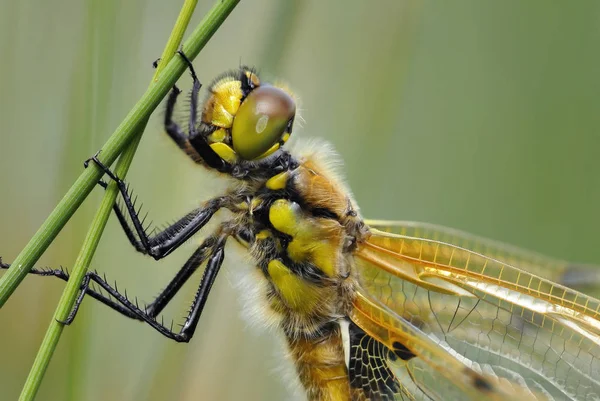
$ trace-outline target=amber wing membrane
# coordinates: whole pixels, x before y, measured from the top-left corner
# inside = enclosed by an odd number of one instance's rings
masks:
[[[473,251],[540,276],[544,278],[570,287],[600,290],[600,266],[573,262],[552,258],[542,254],[490,239],[478,236],[456,229],[428,223],[409,221],[366,220],[366,224],[380,231],[413,237],[434,240],[450,244]]]
[[[444,241],[380,231],[372,227],[372,238],[356,251],[360,280],[359,296],[355,299],[351,320],[391,350],[400,343],[416,356],[390,362],[409,397],[400,394],[397,398],[434,399],[497,399],[509,397],[519,399],[590,400],[600,396],[600,301],[531,273],[549,265],[550,259],[531,259],[531,254],[515,249],[508,251],[500,245],[492,248],[505,253],[492,257]],[[526,265],[529,271],[519,268],[518,261]],[[562,271],[557,263],[553,271]],[[386,224],[375,224],[383,228]]]

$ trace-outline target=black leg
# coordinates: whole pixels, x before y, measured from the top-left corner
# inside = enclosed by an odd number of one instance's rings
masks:
[[[146,311],[150,316],[154,317],[158,316],[161,312],[181,288],[197,269],[207,258],[210,254],[217,241],[217,237],[208,237],[202,244],[186,262],[176,275],[170,282],[164,290],[157,296],[153,302],[146,307]]]
[[[165,130],[169,135],[177,144],[181,148],[185,150],[191,146],[189,142],[189,137],[195,136],[196,132],[198,94],[202,85],[198,79],[192,64],[191,62],[183,52],[179,51],[177,52],[187,64],[193,79],[193,85],[190,98],[191,102],[190,106],[189,135],[185,133],[177,123],[173,119],[174,108],[178,97],[181,92],[178,87],[174,85],[168,97],[164,121]]]
[[[137,303],[133,303],[127,296],[120,293],[117,288],[113,288],[107,281],[94,272],[88,272],[84,281],[85,287],[82,288],[82,293],[90,293],[89,285],[92,280],[94,282],[103,289],[121,305],[125,309],[134,316],[135,319],[144,321],[161,333],[167,337],[175,340],[179,342],[185,341],[189,341],[189,339],[184,339],[177,333],[173,332],[171,328],[166,327],[162,322],[160,323],[154,318],[149,316]],[[75,316],[83,298],[81,292],[73,309],[70,313],[65,324],[71,323]]]
[[[181,92],[175,85],[169,94],[167,99],[166,110],[164,120],[165,131],[175,142],[181,149],[185,149],[189,145],[188,136],[174,120],[172,119],[174,111],[174,107],[176,103],[178,97]]]
[[[110,286],[107,282],[94,272],[88,272],[89,280],[94,281],[110,295],[126,308],[136,315],[138,319],[143,320],[163,335],[178,342],[188,342],[192,338],[196,328],[202,311],[208,297],[213,284],[224,260],[224,246],[227,238],[227,234],[223,234],[217,238],[211,237],[213,244],[212,249],[206,249],[211,245],[207,245],[203,250],[210,250],[210,252],[203,252],[204,257],[196,258],[198,251],[189,259],[201,263],[208,257],[207,266],[201,280],[200,285],[190,309],[190,311],[181,329],[178,333],[163,324],[158,322],[155,315],[151,315],[147,310],[143,310],[136,304],[132,303],[128,297],[120,293],[117,289]],[[166,299],[165,304],[174,296],[176,292],[183,284],[186,280],[182,280],[178,285],[169,285],[166,291],[170,292],[167,296],[159,295],[159,299]],[[187,262],[182,270],[194,270]],[[76,310],[69,315],[74,317]],[[199,249],[204,248],[204,243]],[[189,279],[191,273],[187,275]]]
[[[89,280],[87,274],[81,287],[81,291],[75,305],[74,310],[78,309],[83,299],[83,295],[87,294],[114,310],[127,317],[138,320],[142,320],[131,311],[103,294],[98,292],[93,289],[89,288]],[[68,281],[69,277],[69,273],[62,269],[32,269],[29,273],[42,276],[51,276],[56,277],[64,281]],[[0,269],[6,269],[10,268],[10,264],[3,263],[0,258]],[[62,323],[70,324],[74,315],[73,311],[72,311],[66,321]]]
[[[133,231],[129,226],[127,221],[122,211],[117,207],[115,211],[120,222],[129,240],[138,251],[149,255],[158,260],[163,258],[179,247],[205,225],[217,211],[228,204],[231,200],[227,197],[220,197],[210,200],[202,207],[191,212],[173,224],[154,236],[150,237],[143,225],[143,221],[139,216],[139,211],[136,211],[135,205],[135,201],[131,199],[131,195],[124,181],[119,178],[107,167],[99,160],[96,154],[90,159],[86,161],[86,165],[91,160],[95,162],[111,179],[115,180],[123,198],[125,206],[133,224]],[[139,242],[133,233],[134,229],[139,238]]]
[[[85,295],[88,294],[128,317],[144,321],[163,335],[178,342],[187,342],[192,338],[214,282],[224,260],[224,247],[229,234],[222,234],[217,237],[209,237],[197,250],[163,292],[157,297],[157,301],[147,308],[141,309],[137,302],[132,302],[127,295],[119,292],[117,288],[112,286],[95,272],[86,273],[80,292],[73,308],[64,324],[69,324],[73,321]],[[172,327],[167,327],[155,319],[158,314],[174,296],[192,274],[207,258],[207,265],[188,315],[179,333],[173,331]],[[70,275],[61,270],[34,270],[30,273],[47,276],[54,276],[67,281]],[[90,288],[90,282],[94,282],[107,292],[110,296],[114,298],[117,302]],[[0,268],[9,268],[10,266],[0,261]]]
[[[133,224],[133,230],[130,226],[122,210],[116,204],[114,209],[118,219],[126,235],[133,246],[141,253],[148,254],[157,260],[161,259],[167,256],[195,234],[208,222],[213,215],[227,203],[227,198],[216,198],[207,202],[204,206],[189,213],[160,232],[150,237],[143,225],[143,220],[140,220],[139,211],[135,211],[135,206],[128,194],[127,198],[124,197],[126,208]],[[134,231],[138,234],[139,240],[135,236]]]
[[[209,145],[202,130],[198,131],[197,116],[198,96],[201,84],[196,74],[192,63],[182,51],[178,51],[178,53],[186,63],[193,79],[193,84],[190,96],[189,134],[186,138],[186,144],[182,147],[194,160],[197,156],[209,166],[221,172],[227,172],[231,171],[231,166],[223,160],[215,153]],[[167,103],[167,111],[165,117],[165,128],[171,137],[174,135],[168,131],[173,128],[172,115],[177,96],[172,94]]]
[[[172,116],[177,97],[182,91],[174,84],[168,98],[164,124],[167,132],[171,137],[179,146],[180,148],[184,148],[187,141],[187,136],[173,120],[172,122]],[[158,58],[152,64],[154,69],[158,68],[158,65],[162,58]]]
[[[193,84],[190,96],[190,112],[188,132],[191,139],[197,135],[197,118],[198,96],[200,90],[202,86],[197,76],[193,66],[191,62],[187,57],[182,51],[178,51],[178,53],[186,63],[187,65],[193,80]]]
[[[210,256],[205,270],[202,277],[199,288],[196,294],[188,316],[181,330],[181,335],[189,340],[194,334],[201,314],[208,298],[210,291],[224,260],[224,248],[227,237],[228,236],[222,235],[217,241]]]

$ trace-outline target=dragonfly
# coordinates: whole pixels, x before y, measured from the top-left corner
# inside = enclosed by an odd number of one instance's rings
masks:
[[[87,273],[66,324],[72,323],[86,294],[129,318],[145,322],[168,339],[189,343],[199,325],[200,317],[224,261],[227,241],[237,242],[249,253],[255,267],[247,276],[249,293],[257,319],[279,331],[307,398],[312,401],[463,400],[588,400],[600,398],[600,301],[565,285],[599,278],[595,267],[564,262],[451,229],[423,223],[363,219],[356,203],[331,162],[336,156],[331,148],[320,143],[292,152],[285,146],[292,133],[296,116],[296,97],[286,85],[263,83],[254,69],[244,66],[215,78],[202,105],[198,101],[201,84],[191,63],[181,51],[193,79],[187,131],[172,118],[180,91],[175,85],[166,100],[165,131],[180,149],[196,163],[230,180],[230,188],[160,231],[146,227],[127,184],[102,163],[100,152],[86,162],[86,168],[99,168],[119,186],[123,205],[115,204],[114,212],[134,250],[158,260],[165,258],[202,229],[221,208],[232,212],[204,239],[174,277],[150,304],[141,305],[94,272]],[[197,292],[182,326],[176,330],[156,318],[195,272],[203,270]],[[30,273],[69,280],[69,273],[61,269],[34,269]],[[11,266],[0,261],[2,269]]]

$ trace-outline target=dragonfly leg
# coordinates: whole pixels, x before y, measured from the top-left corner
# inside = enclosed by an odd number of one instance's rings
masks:
[[[224,249],[228,234],[221,234],[216,240],[208,259],[206,268],[202,276],[201,281],[191,306],[190,311],[179,334],[185,341],[189,341],[194,334],[201,314],[208,298],[210,291],[218,273],[223,263],[225,253]]]
[[[207,238],[188,260],[170,283],[159,295],[153,303],[142,309],[136,301],[132,302],[128,295],[120,292],[117,288],[110,285],[107,280],[94,271],[86,273],[74,306],[66,320],[60,323],[67,324],[72,323],[86,294],[89,295],[122,314],[133,319],[144,321],[163,335],[178,342],[187,342],[192,338],[211,289],[224,260],[224,248],[228,234],[223,234]],[[195,271],[204,261],[208,262],[187,317],[179,332],[173,331],[172,327],[168,327],[156,320],[157,315],[173,298],[177,292]],[[53,276],[68,282],[69,274],[61,269],[34,269],[29,273],[45,276]],[[108,293],[110,298],[89,287],[92,281]],[[8,269],[11,265],[3,263],[0,259],[0,268]]]
[[[171,90],[167,99],[166,113],[165,114],[164,124],[166,131],[169,135],[180,148],[185,149],[188,142],[188,136],[172,118],[176,101],[178,96],[182,91],[174,84]],[[153,62],[153,68],[156,69],[161,60],[159,57],[158,59]]]
[[[160,313],[173,298],[191,276],[204,261],[208,258],[217,242],[219,238],[212,236],[205,239],[204,241],[196,250],[165,288],[156,296],[155,300],[146,307],[146,311],[150,316],[155,317]]]
[[[162,259],[180,246],[203,227],[218,210],[228,205],[231,199],[226,196],[215,198],[206,202],[204,206],[194,210],[160,232],[153,236],[148,235],[148,230],[144,226],[144,219],[140,219],[139,212],[135,206],[135,201],[126,183],[115,175],[112,171],[101,162],[96,154],[86,162],[92,161],[97,165],[112,179],[116,182],[121,193],[127,212],[131,219],[133,230],[129,225],[124,213],[116,204],[114,210],[120,223],[132,245],[140,252],[151,256],[157,260]]]
[[[107,306],[125,316],[133,319],[142,320],[130,310],[101,293],[89,287],[89,279],[86,277],[80,289],[81,291],[79,295],[74,308],[76,312],[83,299],[83,295],[87,294]],[[50,276],[58,278],[67,282],[70,276],[68,272],[62,268],[58,269],[36,269],[34,268],[28,273],[43,276]],[[0,258],[0,269],[6,269],[10,268],[10,264],[3,263]],[[73,321],[72,316],[62,323],[69,324]],[[69,315],[73,314],[74,318],[73,310]]]
[[[197,133],[197,117],[198,97],[199,91],[202,85],[197,76],[194,68],[191,62],[185,54],[180,50],[177,52],[187,65],[191,75],[193,82],[192,89],[190,95],[190,114],[188,123],[188,130],[190,138],[196,137]]]
[[[202,311],[214,282],[224,260],[224,250],[227,234],[223,234],[218,237],[209,237],[207,244],[202,244],[163,292],[158,296],[157,300],[146,309],[142,309],[127,297],[114,288],[104,279],[94,272],[89,272],[89,279],[97,284],[126,308],[135,314],[139,320],[143,320],[164,336],[179,342],[188,342],[192,338],[196,328]],[[207,259],[207,265],[188,315],[180,331],[176,332],[171,328],[157,321],[156,317],[161,309],[173,298],[175,294],[201,263]]]
[[[173,119],[174,107],[176,103],[178,97],[181,91],[177,86],[173,86],[173,87],[168,96],[166,104],[166,108],[164,120],[164,126],[167,133],[173,140],[181,149],[185,149],[189,145],[188,136],[183,130]]]
[[[198,131],[197,117],[198,99],[199,92],[202,86],[189,59],[181,50],[177,52],[187,65],[193,80],[193,83],[190,95],[190,112],[188,124],[188,133],[185,133],[183,129],[173,120],[173,115],[176,102],[181,92],[175,85],[172,89],[167,99],[164,121],[164,126],[167,133],[181,149],[185,152],[196,162],[203,161],[208,165],[220,171],[225,171],[228,167],[223,161],[211,148],[205,138],[204,133]]]

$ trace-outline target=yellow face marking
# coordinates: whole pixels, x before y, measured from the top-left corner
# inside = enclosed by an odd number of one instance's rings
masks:
[[[289,172],[285,171],[285,172],[280,173],[270,178],[265,184],[266,188],[273,190],[280,190],[285,188],[287,183],[287,181],[289,178]]]
[[[220,84],[213,88],[214,95],[218,101],[229,114],[234,115],[236,114],[239,108],[241,99],[243,95],[241,87],[241,82],[237,80],[231,80]]]
[[[212,98],[210,104],[212,104],[212,112],[208,113],[210,117],[210,123],[216,126],[224,128],[231,128],[235,116],[239,108],[243,94],[241,88],[241,82],[237,80],[227,80],[214,85],[212,89]]]
[[[219,143],[214,143],[210,145],[213,150],[220,157],[224,160],[230,163],[237,161],[238,157],[234,150],[226,144],[218,142]]]
[[[208,136],[208,140],[211,142],[224,142],[227,136],[227,132],[224,128],[220,128],[218,129]]]
[[[286,132],[282,137],[281,140],[283,143],[286,143],[290,137],[290,134]]]
[[[230,128],[233,123],[234,116],[227,111],[221,103],[215,103],[212,112],[212,117],[211,124],[219,127],[226,128]]]
[[[269,213],[269,218],[274,228],[279,231],[292,237],[287,249],[288,256],[295,262],[312,262],[327,275],[331,277],[336,273],[336,257],[339,245],[339,240],[335,235],[335,230],[339,229],[339,223],[332,220],[310,218],[305,215],[298,204],[287,200],[280,199],[272,203]]]
[[[268,272],[271,278],[271,281],[285,301],[289,307],[299,312],[308,313],[314,309],[319,299],[320,289],[309,283],[293,273],[280,260],[273,260],[268,263]]]

